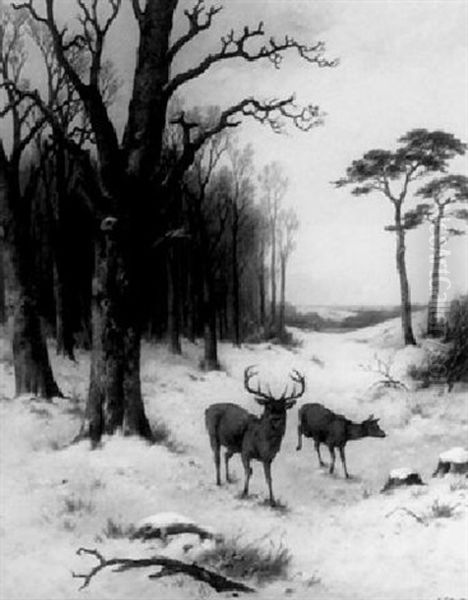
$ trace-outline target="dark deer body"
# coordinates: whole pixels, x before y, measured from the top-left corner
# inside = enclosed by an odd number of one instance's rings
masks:
[[[264,407],[264,411],[261,417],[257,417],[237,405],[230,403],[213,404],[205,412],[205,420],[215,458],[216,474],[216,483],[221,486],[220,465],[220,450],[222,445],[226,448],[225,459],[226,479],[229,483],[229,460],[233,454],[240,452],[245,473],[244,497],[248,495],[249,483],[252,472],[250,465],[251,460],[257,460],[263,463],[264,471],[269,490],[269,497],[271,506],[275,504],[272,488],[271,469],[271,464],[280,449],[286,426],[286,411],[294,405],[297,398],[303,394],[305,389],[304,379],[296,370],[292,377],[293,381],[301,385],[299,392],[294,391],[290,396],[286,396],[286,390],[278,400],[269,393],[262,392],[260,387],[254,390],[249,387],[249,380],[254,374],[250,368],[246,368],[244,376],[244,381],[247,391],[254,394],[256,401]]]
[[[360,439],[367,437],[385,437],[386,433],[378,426],[378,419],[374,419],[372,415],[362,423],[354,423],[342,415],[337,414],[318,403],[303,404],[299,412],[298,437],[297,451],[302,448],[302,435],[313,438],[320,465],[324,466],[320,453],[320,444],[325,443],[329,449],[331,458],[330,473],[334,473],[335,461],[335,448],[338,448],[346,478],[349,477],[346,464],[345,453],[345,446],[348,441]]]

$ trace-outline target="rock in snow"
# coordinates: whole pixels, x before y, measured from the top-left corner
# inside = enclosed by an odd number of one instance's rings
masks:
[[[202,539],[210,539],[216,536],[209,528],[201,526],[188,517],[176,513],[168,512],[155,514],[141,519],[136,525],[132,537],[145,539],[160,538],[164,539],[170,535],[185,534],[189,533],[196,534]]]

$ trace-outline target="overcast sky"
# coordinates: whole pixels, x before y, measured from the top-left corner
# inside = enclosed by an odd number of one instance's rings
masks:
[[[443,129],[468,142],[468,0],[276,0],[260,1],[226,0],[214,30],[198,39],[182,57],[177,68],[184,68],[208,51],[216,49],[220,35],[229,29],[264,21],[266,31],[277,35],[288,33],[308,43],[321,39],[326,42],[329,56],[340,58],[340,65],[333,69],[319,69],[291,54],[278,72],[268,63],[254,65],[236,61],[223,63],[186,88],[184,94],[187,105],[216,104],[225,106],[251,94],[262,98],[286,96],[294,91],[299,101],[317,103],[327,114],[324,125],[305,134],[291,129],[287,135],[275,135],[266,128],[247,122],[238,130],[240,141],[253,143],[258,168],[273,160],[283,163],[291,182],[286,201],[297,210],[301,224],[296,250],[289,267],[288,300],[301,304],[389,304],[399,302],[399,289],[395,266],[395,236],[382,230],[392,219],[391,204],[381,196],[353,197],[347,188],[337,190],[329,183],[343,176],[350,162],[372,148],[393,148],[398,138],[411,128]],[[130,0],[124,0],[125,7],[109,41],[108,50],[119,66],[125,82],[115,114],[119,122],[124,122],[135,54],[136,30],[129,10]],[[428,295],[430,242],[427,231],[422,230],[408,234],[408,267],[413,300],[425,303]],[[452,293],[459,293],[468,289],[468,235],[450,242],[449,268]],[[77,11],[72,0],[56,0],[57,8],[71,19]],[[465,158],[454,161],[451,171],[468,174]],[[180,10],[179,29],[186,24]],[[191,2],[181,2],[181,7],[191,6]]]

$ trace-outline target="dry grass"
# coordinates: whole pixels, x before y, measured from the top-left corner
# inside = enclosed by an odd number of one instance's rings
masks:
[[[265,583],[273,580],[286,578],[291,560],[291,553],[282,541],[276,543],[266,537],[250,542],[242,541],[240,533],[239,535],[224,539],[213,549],[208,550],[201,554],[197,562],[221,572],[225,575],[234,579],[247,580],[252,579],[259,583]]]
[[[130,538],[135,531],[135,527],[133,525],[117,522],[110,518],[108,518],[105,526],[102,532],[105,537],[109,539],[113,539]]]

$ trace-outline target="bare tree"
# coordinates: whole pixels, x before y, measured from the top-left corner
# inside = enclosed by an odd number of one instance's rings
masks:
[[[278,220],[278,242],[280,262],[280,300],[279,323],[279,333],[283,336],[285,329],[285,313],[286,291],[286,270],[288,261],[295,247],[295,234],[299,227],[299,221],[296,212],[291,208],[289,209],[284,209],[280,212]]]
[[[221,38],[218,50],[205,56],[198,64],[174,74],[172,65],[182,49],[186,50],[199,34],[210,28],[222,7],[206,5],[200,0],[184,12],[187,22],[186,32],[174,39],[172,34],[178,1],[174,0],[148,0],[143,5],[137,0],[132,0],[132,9],[140,31],[131,99],[122,142],[110,117],[99,83],[106,37],[119,12],[121,0],[87,3],[77,0],[81,30],[75,35],[60,27],[55,17],[54,0],[39,3],[30,0],[16,5],[26,9],[35,20],[45,24],[52,35],[56,57],[80,96],[92,128],[99,160],[99,177],[102,187],[101,196],[106,209],[96,244],[93,313],[93,346],[90,387],[84,432],[97,442],[104,432],[111,433],[120,428],[126,432],[151,437],[151,431],[144,411],[139,374],[141,325],[138,300],[144,289],[143,266],[155,236],[151,225],[159,221],[158,202],[190,165],[204,142],[226,128],[239,126],[243,116],[251,117],[280,131],[287,120],[303,130],[309,130],[320,119],[317,106],[296,107],[293,96],[263,101],[251,97],[245,98],[223,110],[212,128],[200,130],[182,114],[178,122],[184,133],[184,152],[170,173],[160,180],[160,163],[168,106],[171,99],[183,86],[206,73],[215,65],[232,59],[241,59],[247,62],[267,60],[278,68],[285,51],[296,51],[301,59],[320,67],[335,65],[324,57],[324,44],[319,42],[309,47],[288,36],[281,41],[270,38],[267,42],[262,22],[255,28],[245,27],[238,33],[232,31]],[[69,59],[68,51],[74,45],[89,57],[86,75],[79,74]]]
[[[287,190],[289,183],[282,166],[278,163],[274,162],[265,166],[259,178],[262,202],[268,221],[270,244],[270,279],[271,287],[270,310],[270,329],[276,333],[277,327],[277,282],[278,266],[277,262],[278,240],[277,241],[278,231],[279,217],[281,209],[282,201]]]
[[[232,289],[232,308],[234,345],[239,346],[241,342],[240,319],[240,297],[239,280],[240,276],[239,257],[239,237],[247,215],[247,210],[253,199],[253,186],[252,182],[253,168],[253,146],[248,145],[241,149],[232,142],[228,148],[232,177],[232,189],[230,195],[230,213],[231,247]]]
[[[9,247],[12,266],[13,284],[17,297],[15,304],[13,346],[16,394],[31,393],[48,398],[60,395],[51,367],[44,333],[42,329],[37,305],[38,297],[34,268],[34,250],[30,236],[31,200],[37,188],[38,176],[38,165],[31,165],[27,183],[22,185],[21,176],[25,151],[41,130],[45,122],[43,118],[36,114],[36,107],[32,102],[22,103],[15,90],[28,89],[28,82],[22,78],[27,58],[25,40],[27,23],[24,14],[16,13],[5,7],[0,14],[0,85],[6,97],[4,106],[0,111],[0,118],[10,117],[12,129],[12,143],[8,155],[0,139],[0,180],[3,180],[6,242]]]
[[[217,346],[217,336],[215,294],[216,254],[224,232],[227,218],[227,208],[223,199],[215,205],[213,200],[217,198],[216,187],[209,190],[209,185],[220,159],[227,149],[227,138],[225,134],[221,133],[208,139],[197,154],[193,166],[187,174],[187,183],[185,189],[189,199],[189,212],[191,237],[194,242],[202,278],[202,317],[204,333],[204,351],[203,368],[207,370],[219,369]]]

